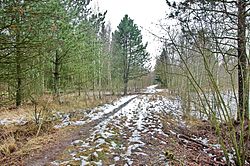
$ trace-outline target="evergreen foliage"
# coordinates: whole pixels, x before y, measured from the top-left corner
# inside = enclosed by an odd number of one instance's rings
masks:
[[[128,15],[125,15],[118,26],[116,31],[114,32],[113,37],[115,44],[116,53],[115,58],[118,63],[115,65],[120,66],[120,71],[117,71],[118,75],[121,76],[124,84],[124,95],[128,94],[127,93],[128,81],[131,80],[135,79],[144,75],[148,73],[149,72],[149,68],[148,64],[150,57],[149,59],[149,54],[146,50],[148,44],[144,44],[143,45],[141,32],[138,27],[131,18],[128,17]]]

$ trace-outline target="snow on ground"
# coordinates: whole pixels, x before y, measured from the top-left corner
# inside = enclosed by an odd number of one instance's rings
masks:
[[[121,98],[117,101],[112,104],[106,104],[100,107],[98,107],[94,109],[89,113],[88,112],[88,116],[91,120],[95,120],[101,118],[102,116],[111,112],[115,109],[116,109],[120,106],[133,98],[134,98],[138,95],[129,95],[131,96],[126,96]]]
[[[162,148],[157,150],[158,155],[148,154],[145,146],[150,139],[157,141],[159,145],[163,145],[167,144],[163,140],[158,138],[165,137],[169,137],[162,130],[163,126],[160,120],[159,113],[163,111],[170,113],[171,111],[176,117],[181,115],[179,108],[180,108],[179,103],[173,103],[165,98],[155,97],[152,95],[142,95],[137,97],[127,104],[127,105],[111,116],[104,120],[95,127],[91,133],[90,137],[84,140],[77,140],[73,142],[71,147],[69,147],[67,152],[70,157],[65,160],[58,160],[53,162],[52,165],[69,164],[75,162],[79,162],[78,164],[84,165],[88,164],[105,165],[131,165],[143,161],[138,161],[138,158],[145,157],[149,159],[153,157],[157,158],[156,161],[160,160],[164,163],[164,159],[161,154],[160,156]],[[168,105],[171,105],[171,108],[167,108]]]
[[[158,85],[152,85],[148,87],[144,90],[144,93],[149,94],[151,94],[159,92],[162,92],[166,89],[157,89]]]
[[[180,100],[176,98],[172,98],[170,99],[159,95],[156,95],[151,99],[150,103],[146,103],[146,105],[150,108],[148,109],[152,109],[159,113],[163,113],[172,115],[176,117],[177,118],[181,118],[182,114],[183,114],[181,110],[181,102]]]
[[[235,117],[236,119],[237,113],[237,96],[234,96],[233,92],[231,91],[227,91],[225,92],[221,92],[221,98],[222,98],[225,105],[225,108],[222,103],[223,102],[218,102],[218,101],[212,93],[207,93],[205,94],[208,101],[207,103],[205,99],[204,99],[204,103],[206,111],[210,112],[210,108],[212,108],[212,111],[217,115],[215,116],[221,120],[225,120],[225,116],[227,118]],[[198,118],[202,119],[207,120],[209,119],[207,115],[207,114],[201,112],[195,109],[195,107],[193,103],[191,103],[192,110],[191,115]],[[204,98],[205,97],[203,95],[202,98]],[[199,100],[198,97],[197,100]],[[201,107],[200,109],[202,109]],[[227,115],[228,113],[228,117]]]
[[[23,125],[27,123],[28,122],[24,117],[20,117],[18,118],[8,118],[0,119],[0,125],[12,125],[10,124],[19,125]]]
[[[169,130],[169,133],[164,133],[163,129],[163,125],[160,119],[160,114],[165,114],[174,118],[178,122],[180,126],[185,126],[182,119],[181,101],[177,98],[169,98],[154,94],[149,94],[158,92],[155,85],[147,89],[148,93],[144,95],[125,97],[116,102],[112,105],[105,105],[92,110],[88,116],[89,120],[94,120],[102,118],[105,115],[112,112],[122,104],[132,99],[128,104],[109,117],[102,119],[102,121],[89,132],[91,133],[87,138],[73,141],[70,147],[62,153],[67,156],[59,159],[51,163],[53,165],[68,165],[72,164],[85,165],[122,165],[126,166],[133,165],[167,165],[164,149],[168,145],[169,137],[179,138],[179,134],[175,131]],[[199,137],[193,136],[193,140],[198,141],[212,148],[204,149],[204,153],[213,159],[216,160],[215,152],[222,152],[220,147],[213,147],[213,145],[209,143],[209,139],[205,137]],[[183,141],[187,143],[191,141],[185,140]]]
[[[56,113],[58,115],[54,115],[62,120],[62,123],[59,124],[54,126],[56,128],[60,128],[71,125],[75,126],[79,126],[101,118],[105,115],[110,113],[119,107],[123,104],[136,97],[136,95],[129,95],[131,96],[127,96],[123,97],[116,101],[111,104],[106,104],[102,106],[94,108],[95,109],[90,110],[90,112],[85,111],[87,110],[83,110],[79,111],[82,112],[84,117],[81,119],[77,121],[71,121],[70,118],[70,114],[66,114]]]
[[[101,118],[105,115],[113,111],[123,104],[132,99],[136,97],[136,95],[129,95],[131,96],[126,96],[119,99],[120,100],[115,101],[111,104],[106,104],[102,106],[94,108],[88,112],[85,110],[78,110],[83,114],[83,118],[79,120],[75,121],[72,121],[71,119],[71,115],[70,113],[66,113],[56,112],[53,114],[53,119],[60,119],[61,121],[61,123],[54,126],[56,128],[60,128],[65,127],[71,125],[76,126],[80,126],[90,122]],[[19,125],[23,125],[27,123],[29,121],[24,117],[19,117],[17,118],[8,118],[0,119],[0,125],[12,125],[10,124]]]
[[[162,90],[156,90],[157,85],[154,85],[147,88],[144,95],[133,95],[123,97],[111,104],[106,104],[88,111],[84,110],[80,110],[83,116],[82,119],[75,121],[71,120],[71,114],[55,113],[55,118],[59,118],[62,122],[54,127],[59,128],[71,125],[76,125],[80,126],[96,120],[101,121],[88,133],[92,133],[86,138],[73,141],[72,143],[63,154],[67,156],[52,162],[51,165],[101,165],[160,165],[167,164],[165,158],[163,150],[167,143],[167,138],[171,135],[179,136],[175,131],[169,130],[168,134],[164,133],[163,129],[163,125],[160,119],[160,114],[164,114],[170,116],[180,122],[180,126],[186,126],[182,119],[183,114],[181,107],[181,100],[178,98],[172,98],[166,97],[156,94],[158,92],[162,92]],[[0,119],[0,125],[13,124],[19,124],[26,123],[25,119],[14,120],[8,119]],[[205,145],[212,146],[207,138],[197,137],[194,136],[194,140],[201,142]],[[204,149],[204,152],[213,156],[210,149]],[[117,109],[124,105],[124,107],[119,110]],[[220,149],[220,147],[213,147],[216,149]],[[149,162],[154,161],[154,163]]]
[[[119,99],[110,104],[103,105],[90,110],[78,110],[83,118],[76,120],[72,120],[71,113],[65,114],[58,112],[54,114],[54,119],[60,119],[61,123],[53,127],[60,128],[71,125],[78,126],[85,126],[92,122],[98,122],[98,124],[90,130],[86,138],[73,141],[69,147],[63,152],[63,157],[59,158],[49,164],[53,165],[95,165],[99,166],[104,165],[122,165],[126,166],[133,165],[168,165],[164,150],[164,149],[169,147],[169,138],[174,137],[181,140],[178,130],[171,128],[170,122],[168,133],[164,133],[165,129],[160,119],[160,115],[166,115],[174,119],[178,122],[180,127],[187,127],[182,118],[183,114],[181,107],[182,104],[180,98],[166,97],[156,93],[165,91],[157,89],[157,84],[146,88],[144,95],[136,95],[126,96]],[[216,152],[222,153],[221,147],[209,143],[209,139],[205,137],[197,137],[194,135],[190,138],[205,145],[210,148],[204,148],[203,152],[213,160],[217,159]],[[0,119],[0,125],[18,124],[21,125],[28,122],[23,118],[17,119]],[[225,96],[229,104],[233,99],[229,96]],[[188,145],[191,141],[184,139],[183,142]],[[232,154],[230,154],[230,160],[232,160]]]

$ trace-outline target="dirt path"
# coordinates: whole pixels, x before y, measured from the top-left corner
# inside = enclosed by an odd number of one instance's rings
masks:
[[[46,165],[52,161],[63,152],[66,147],[70,146],[73,141],[79,139],[84,139],[88,138],[91,133],[91,130],[100,123],[116,113],[117,112],[124,107],[136,97],[132,97],[132,98],[125,102],[120,105],[112,111],[109,113],[105,114],[100,118],[96,120],[90,122],[83,125],[79,128],[68,132],[67,134],[62,137],[64,138],[60,138],[58,142],[51,142],[51,143],[44,146],[43,150],[37,153],[31,154],[25,159],[24,164],[24,165],[31,166],[39,166]],[[60,137],[60,134],[56,136]]]
[[[164,147],[166,146],[166,138],[169,136],[163,133],[163,125],[160,120],[159,114],[168,104],[176,111],[172,114],[178,118],[180,113],[178,103],[172,103],[168,100],[154,100],[153,95],[140,95],[135,98],[133,98],[110,113],[95,121],[92,125],[82,129],[90,131],[72,141],[71,145],[67,147],[62,154],[57,156],[56,160],[47,165],[128,165],[165,165]]]
[[[112,106],[108,105],[92,110],[86,114],[89,118],[85,119],[79,129],[68,133],[67,137],[56,144],[45,146],[49,147],[44,151],[35,155],[31,155],[26,161],[26,165],[31,166],[40,166],[44,165],[55,166],[77,166],[94,165],[98,166],[107,165],[111,166],[150,165],[160,166],[171,165],[185,165],[189,166],[210,165],[226,165],[221,148],[216,143],[216,137],[212,128],[205,122],[198,125],[199,127],[193,128],[197,125],[190,125],[183,118],[180,101],[174,98],[168,97],[158,94],[153,93],[151,94],[140,94],[136,96],[131,96],[115,103]]]

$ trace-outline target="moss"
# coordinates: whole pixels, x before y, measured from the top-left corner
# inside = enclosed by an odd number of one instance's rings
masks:
[[[107,159],[107,153],[104,152],[106,151],[99,151],[98,153],[97,151],[98,157],[98,159],[103,161]]]

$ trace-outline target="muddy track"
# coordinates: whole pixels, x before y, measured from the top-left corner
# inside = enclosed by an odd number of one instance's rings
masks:
[[[78,129],[73,131],[68,132],[67,136],[64,137],[66,138],[62,138],[61,141],[55,143],[55,142],[45,145],[44,146],[42,151],[35,153],[30,154],[24,161],[24,165],[29,166],[43,166],[50,165],[49,163],[55,160],[57,156],[59,156],[64,150],[67,147],[75,140],[80,139],[85,139],[89,137],[93,128],[99,124],[101,122],[107,119],[116,113],[131,102],[133,100],[137,97],[137,96],[130,99],[126,102],[122,104],[111,112],[98,119],[86,124],[85,124]]]

